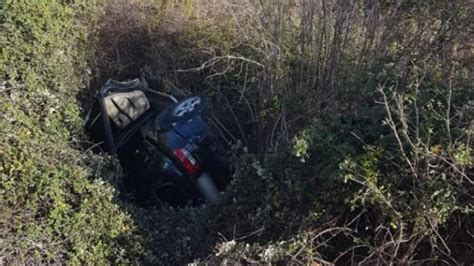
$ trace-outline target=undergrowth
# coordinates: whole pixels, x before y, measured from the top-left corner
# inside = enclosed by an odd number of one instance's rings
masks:
[[[236,1],[111,1],[102,2],[75,1],[68,3],[7,2],[3,7],[0,165],[1,177],[0,258],[7,263],[62,262],[141,262],[154,264],[213,263],[324,263],[401,264],[431,262],[472,264],[473,166],[472,137],[473,129],[472,47],[467,29],[472,28],[472,6],[461,1]],[[214,104],[216,130],[223,141],[227,142],[234,169],[233,180],[224,196],[228,203],[222,206],[174,209],[170,208],[142,208],[117,200],[114,187],[120,187],[120,166],[112,157],[90,154],[82,128],[81,108],[86,109],[98,87],[108,78],[125,79],[141,75],[162,80],[160,89],[178,96],[199,92],[208,95]]]
[[[140,251],[140,243],[134,235],[134,225],[129,214],[116,204],[114,186],[99,179],[116,174],[108,169],[117,162],[81,151],[80,147],[85,138],[82,133],[83,121],[76,95],[86,86],[89,79],[89,62],[93,62],[92,52],[89,48],[89,33],[95,29],[100,6],[80,1],[68,4],[58,2],[28,1],[5,1],[2,7],[2,78],[0,114],[0,262],[8,264],[75,263],[88,262],[92,263],[125,262]]]

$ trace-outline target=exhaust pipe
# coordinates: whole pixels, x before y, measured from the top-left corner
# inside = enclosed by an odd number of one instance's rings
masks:
[[[219,205],[221,201],[220,198],[220,194],[214,182],[211,178],[207,173],[203,173],[197,180],[197,185],[198,189],[201,194],[206,200],[212,204],[217,205]]]

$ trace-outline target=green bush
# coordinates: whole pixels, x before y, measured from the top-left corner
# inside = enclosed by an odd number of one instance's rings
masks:
[[[85,1],[77,1],[69,4],[58,1],[5,1],[2,7],[2,43],[1,66],[2,71],[0,135],[0,249],[3,263],[79,263],[83,262],[102,263],[109,261],[124,262],[131,258],[140,247],[133,234],[134,226],[130,217],[114,200],[115,190],[112,185],[94,178],[114,174],[106,169],[113,161],[91,156],[80,151],[83,123],[80,114],[80,105],[76,98],[88,81],[89,63],[93,61],[90,43],[97,17],[100,13],[100,5]]]
[[[5,262],[29,263],[40,262],[133,262],[180,264],[193,261],[204,263],[334,263],[401,264],[439,261],[453,264],[470,262],[472,236],[466,234],[472,226],[473,114],[472,82],[469,75],[473,60],[466,29],[472,27],[471,9],[461,1],[390,1],[386,2],[370,1],[240,1],[238,5],[227,1],[145,1],[6,2],[3,7],[1,112],[0,159],[0,249]],[[126,205],[127,213],[114,197],[120,171],[115,160],[85,151],[78,99],[94,74],[96,85],[108,78],[130,78],[142,74],[161,78],[165,86],[161,88],[179,96],[195,92],[208,94],[214,103],[218,133],[223,140],[236,145],[232,155],[233,181],[224,196],[229,202],[223,206],[175,209],[171,208],[154,209]]]

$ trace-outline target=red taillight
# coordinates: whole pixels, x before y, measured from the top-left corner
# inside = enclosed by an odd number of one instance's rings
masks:
[[[187,173],[192,175],[197,174],[200,168],[197,162],[193,156],[184,148],[179,148],[173,151],[175,155],[179,160],[182,164]]]

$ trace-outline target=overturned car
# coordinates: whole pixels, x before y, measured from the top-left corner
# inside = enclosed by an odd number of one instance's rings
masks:
[[[211,105],[208,99],[201,95],[194,95],[178,100],[172,96],[158,91],[150,87],[145,79],[135,79],[121,82],[109,79],[100,90],[97,98],[86,120],[86,128],[95,142],[103,143],[103,147],[110,154],[117,155],[126,175],[125,185],[128,191],[140,202],[149,202],[153,201],[166,202],[173,205],[180,205],[188,203],[199,204],[204,199],[213,204],[220,204],[220,191],[224,190],[230,180],[230,168],[223,149],[208,122],[211,114]]]

